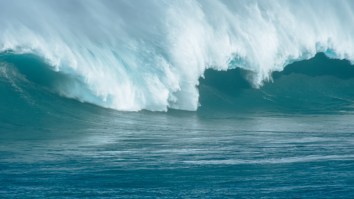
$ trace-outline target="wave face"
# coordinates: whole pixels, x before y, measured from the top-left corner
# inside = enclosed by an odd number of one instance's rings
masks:
[[[346,59],[353,63],[354,59],[354,26],[351,25],[354,18],[354,1],[311,0],[295,1],[216,1],[212,0],[194,1],[152,1],[138,0],[133,2],[108,0],[97,1],[77,0],[38,0],[27,2],[20,0],[7,1],[0,0],[0,45],[1,79],[16,87],[9,76],[21,73],[29,81],[36,83],[56,94],[105,107],[126,111],[150,110],[155,111],[166,111],[167,109],[196,110],[199,105],[199,81],[207,69],[222,71],[236,68],[247,71],[247,81],[251,87],[258,88],[275,78],[276,71],[282,71],[285,66],[296,61],[310,59],[321,51],[331,58]]]
[[[199,110],[203,113],[206,111],[232,112],[243,113],[247,112],[256,113],[306,113],[339,113],[353,112],[354,108],[354,89],[354,68],[349,61],[343,60],[330,59],[322,53],[318,53],[315,57],[308,60],[296,62],[287,66],[282,72],[273,72],[272,77],[273,81],[265,83],[260,89],[254,89],[251,84],[246,78],[248,75],[249,71],[238,69],[220,72],[209,70],[206,71],[205,78],[200,80],[199,90],[201,94],[200,101],[202,105]]]

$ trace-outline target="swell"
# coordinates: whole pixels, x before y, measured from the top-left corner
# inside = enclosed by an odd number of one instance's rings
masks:
[[[226,71],[207,70],[198,87],[200,95],[199,113],[217,112],[240,113],[309,113],[342,112],[353,111],[354,106],[354,68],[348,60],[331,59],[322,53],[309,60],[301,61],[288,65],[282,72],[273,72],[271,81],[256,89],[248,79],[252,72],[238,68]],[[18,55],[11,53],[0,54],[0,91],[2,96],[0,103],[2,122],[11,123],[15,121],[26,123],[26,120],[30,123],[44,117],[69,120],[79,115],[93,115],[101,110],[87,104],[83,104],[66,98],[76,98],[70,95],[73,90],[90,93],[84,81],[76,76],[54,70],[53,66],[48,65],[40,58],[31,54]],[[87,96],[87,98],[95,99],[95,96]],[[18,120],[13,118],[23,118]]]
[[[246,70],[249,84],[266,92],[273,73],[283,70],[285,66],[296,61],[309,59],[321,51],[331,58],[354,60],[354,27],[349,25],[353,18],[353,1],[288,1],[196,1],[137,1],[133,2],[104,0],[100,1],[91,1],[75,0],[71,1],[37,0],[27,4],[20,0],[15,0],[10,2],[0,1],[0,51],[4,63],[15,65],[16,70],[30,81],[59,95],[95,104],[102,107],[125,111],[149,110],[154,111],[165,111],[171,109],[196,111],[200,103],[204,104],[198,91],[199,79],[207,70],[226,71],[231,69]],[[288,82],[283,85],[293,85]]]
[[[44,128],[40,131],[47,132],[59,133],[66,128],[84,128],[98,120],[100,113],[104,112],[109,114],[109,110],[102,110],[101,108],[77,101],[79,99],[71,99],[70,92],[75,89],[81,92],[85,91],[86,84],[82,83],[80,79],[70,74],[54,71],[52,66],[48,65],[45,61],[37,56],[29,54],[16,55],[9,52],[0,55],[0,132],[16,132],[21,133],[21,137],[26,136],[27,131],[31,132],[31,128],[36,131],[39,130],[35,128]]]
[[[201,106],[199,111],[231,111],[244,113],[245,112],[262,112],[303,113],[309,113],[342,112],[353,111],[354,106],[354,68],[349,61],[345,60],[331,59],[322,53],[318,53],[313,59],[296,62],[285,67],[284,71],[272,73],[272,81],[266,83],[259,89],[254,88],[247,78],[252,71],[248,71],[240,69],[236,69],[223,72],[219,72],[210,70],[206,71],[205,77],[200,80],[199,90],[201,95],[200,100]]]

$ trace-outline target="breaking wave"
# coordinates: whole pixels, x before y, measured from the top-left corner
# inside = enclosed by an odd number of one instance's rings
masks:
[[[253,112],[294,113],[303,113],[350,112],[354,111],[354,68],[349,61],[344,60],[330,59],[322,53],[318,53],[313,59],[296,62],[285,67],[284,71],[272,73],[272,82],[268,82],[258,89],[253,88],[252,84],[246,80],[250,71],[239,69],[218,72],[210,70],[206,71],[205,78],[200,80],[199,90],[201,94],[200,101],[201,105],[200,111],[210,110],[215,111]]]
[[[30,103],[34,91],[43,95],[58,95],[108,108],[125,111],[137,111],[141,110],[164,111],[169,109],[196,110],[200,107],[226,106],[231,104],[239,109],[253,107],[280,107],[293,108],[324,107],[315,105],[321,103],[338,108],[338,104],[351,105],[353,95],[354,77],[351,66],[354,60],[354,27],[352,23],[354,16],[354,1],[311,0],[295,1],[156,1],[122,1],[104,0],[100,1],[66,0],[4,1],[0,1],[0,79],[2,102],[7,101],[12,103],[12,95],[16,94]],[[312,63],[312,67],[305,66]]]

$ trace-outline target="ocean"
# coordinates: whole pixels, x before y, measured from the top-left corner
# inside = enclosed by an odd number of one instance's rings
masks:
[[[189,1],[138,0],[128,1],[35,0],[31,1],[18,0],[10,1],[0,0],[0,198],[354,198],[354,66],[354,29],[351,25],[354,18],[353,1],[225,1],[221,0]]]

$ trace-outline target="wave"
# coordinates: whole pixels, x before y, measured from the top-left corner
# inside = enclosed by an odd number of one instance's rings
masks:
[[[284,80],[276,75],[282,70],[283,77],[287,72],[284,67],[297,61],[310,59],[321,51],[331,58],[344,59],[354,63],[354,28],[350,25],[354,15],[354,1],[266,1],[175,1],[114,1],[110,0],[94,1],[73,0],[69,1],[36,0],[29,2],[15,0],[10,2],[0,1],[0,27],[1,78],[15,89],[16,84],[10,82],[22,77],[32,85],[40,85],[41,89],[67,97],[109,108],[125,111],[137,111],[141,110],[164,111],[169,109],[190,110],[197,110],[199,106],[204,104],[206,95],[202,90],[200,101],[198,87],[202,89],[200,77],[211,78],[208,74],[210,70],[225,71],[231,75],[235,70],[246,71],[246,81],[241,78],[237,78],[240,84],[255,88],[260,92],[267,93],[269,87],[283,88],[275,96],[283,96],[295,82],[306,82],[301,75],[291,75],[292,80]],[[341,82],[349,81],[344,93],[350,93],[351,80],[340,77]],[[309,91],[307,83],[301,87],[305,93]],[[229,88],[225,79],[222,90]],[[289,99],[293,100],[300,95],[289,95]],[[349,101],[351,94],[342,99]],[[274,101],[273,93],[268,99]],[[322,73],[315,70],[315,75]],[[329,81],[322,79],[323,84]],[[335,68],[331,73],[337,73]],[[321,71],[323,67],[315,69]]]
[[[329,59],[325,54],[319,53],[313,59],[296,62],[285,67],[284,71],[272,73],[272,82],[265,83],[261,88],[255,89],[247,78],[252,71],[237,69],[222,72],[209,70],[205,72],[205,77],[200,80],[199,90],[201,94],[200,101],[201,105],[200,109],[202,112],[211,110],[214,111],[232,111],[244,113],[245,112],[258,112],[305,113],[344,112],[353,111],[354,105],[354,67],[346,60]]]
[[[200,95],[199,104],[199,113],[244,113],[283,113],[295,114],[346,112],[354,112],[354,68],[348,60],[329,59],[326,55],[319,53],[312,59],[293,63],[287,66],[283,71],[272,73],[272,82],[268,82],[259,88],[254,88],[248,77],[254,72],[238,68],[225,71],[206,70],[204,77],[200,78],[198,89]],[[94,115],[99,111],[94,107],[87,104],[78,103],[66,99],[73,98],[82,102],[80,98],[76,98],[72,91],[81,92],[86,99],[96,100],[98,104],[100,99],[94,95],[88,96],[91,92],[84,80],[72,75],[51,70],[51,67],[38,57],[30,54],[17,55],[13,54],[1,54],[0,59],[0,91],[2,95],[0,106],[3,118],[8,119],[10,115],[17,117],[21,114],[26,115],[20,118],[27,118],[28,114],[32,115],[29,121],[33,122],[33,116],[37,113],[39,117],[56,117],[59,121],[63,116],[67,117],[73,111],[85,115]]]

